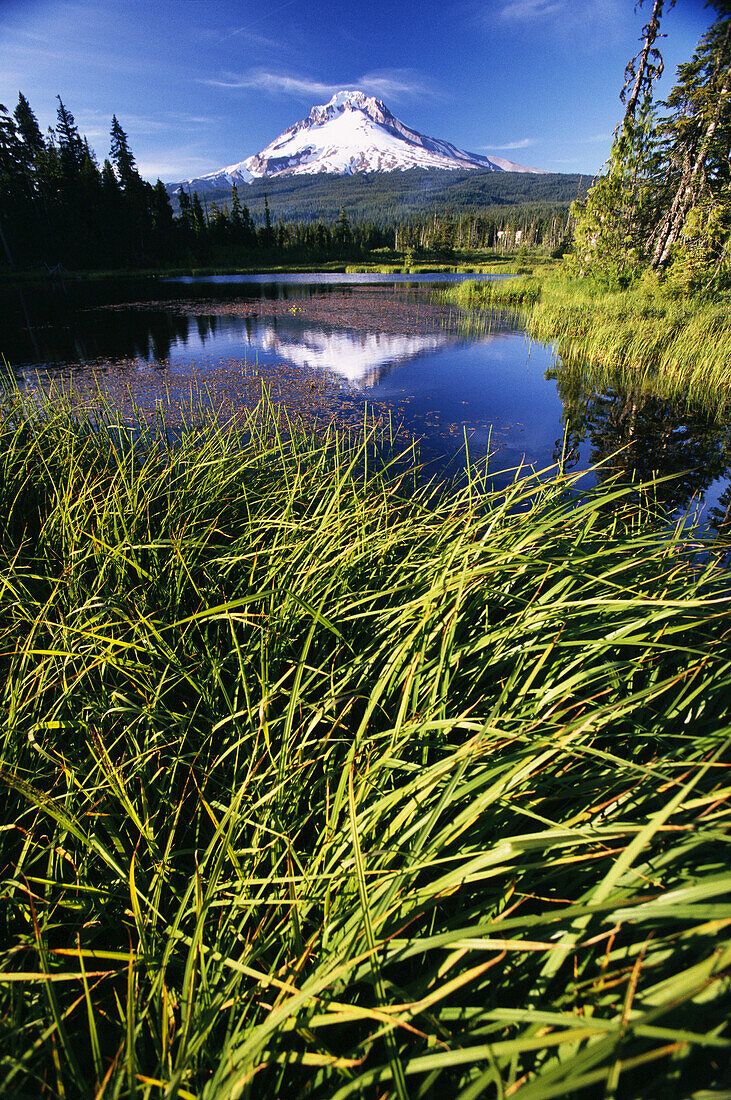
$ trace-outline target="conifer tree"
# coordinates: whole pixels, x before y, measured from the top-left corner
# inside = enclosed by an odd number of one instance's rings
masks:
[[[191,205],[192,224],[194,231],[199,238],[203,237],[206,227],[206,220],[201,202],[197,192],[194,190]]]
[[[26,187],[23,145],[19,138],[15,121],[13,117],[4,105],[0,103],[0,256],[4,256],[10,266],[14,266],[14,256],[17,252],[20,242],[17,228],[23,212]]]
[[[165,186],[159,178],[152,190],[151,208],[154,248],[157,255],[161,260],[169,259],[174,251],[174,242],[175,230],[173,212]]]
[[[652,84],[663,72],[662,58],[656,46],[664,4],[662,0],[654,0],[649,22],[643,29],[643,49],[627,66],[621,98],[626,101],[625,115],[616,132],[606,170],[595,182],[585,201],[575,203],[573,209],[576,220],[574,247],[568,261],[569,271],[578,276],[589,275],[602,284],[611,287],[625,286],[639,274],[643,266],[647,224],[653,209],[653,176],[657,168],[655,122],[652,100]]]
[[[246,246],[251,243],[250,215],[247,207],[242,205],[238,193],[237,185],[232,183],[232,192],[231,229],[233,243]]]
[[[284,252],[287,248],[289,244],[289,232],[285,224],[282,216],[280,215],[277,225],[277,229],[276,240],[277,248],[280,252]]]
[[[588,274],[609,285],[624,285],[648,267],[668,276],[685,291],[708,289],[718,280],[728,276],[731,239],[731,0],[713,0],[719,17],[702,38],[692,60],[678,69],[678,81],[663,107],[671,113],[659,120],[651,101],[651,83],[662,70],[662,61],[652,44],[658,33],[662,2],[655,0],[652,19],[645,29],[646,39],[643,51],[628,68],[628,85],[633,87],[624,121],[615,138],[608,168],[591,191],[585,203],[574,207],[577,218],[574,249],[568,267],[576,274]]]
[[[271,248],[273,244],[273,234],[271,218],[267,195],[265,192],[264,199],[264,215],[265,219],[264,232],[264,238],[263,243],[266,248]]]
[[[256,232],[250,212],[246,204],[242,205],[235,182],[232,187],[231,231],[233,242],[246,248],[252,247],[256,242]]]
[[[673,111],[660,125],[664,158],[662,213],[648,242],[652,266],[659,271],[671,265],[675,275],[691,289],[700,289],[700,283],[716,277],[728,255],[731,230],[731,2],[718,0],[715,5],[721,16],[702,38],[690,62],[679,67],[678,80],[665,105]]]
[[[0,176],[6,187],[12,181],[20,178],[23,169],[24,155],[15,120],[6,107],[0,103]]]
[[[112,119],[111,130],[111,139],[110,158],[117,172],[118,178],[122,186],[125,190],[138,183],[140,179],[137,169],[135,159],[130,149],[127,135],[114,115]]]
[[[337,244],[340,252],[344,254],[351,245],[353,236],[351,226],[343,205],[341,207],[340,213],[334,227],[333,237]]]
[[[187,192],[182,187],[177,191],[180,214],[180,221],[185,231],[192,229],[192,218],[191,199]]]
[[[58,100],[56,135],[62,168],[67,176],[73,176],[77,174],[84,158],[84,146],[73,116],[63,103],[60,96],[56,96]]]
[[[238,194],[238,190],[235,181],[232,185],[232,210],[231,217],[232,223],[236,226],[242,226],[242,206]]]
[[[248,247],[255,247],[257,241],[255,225],[253,218],[247,205],[243,204],[241,213],[244,230],[244,244]]]
[[[172,226],[173,213],[169,198],[164,183],[158,178],[153,188],[153,202],[152,209],[156,224],[161,225]]]
[[[109,159],[105,159],[101,174],[103,186],[107,194],[111,196],[118,197],[119,193],[119,186],[116,174],[113,165]]]
[[[45,142],[36,117],[30,106],[29,102],[23,94],[19,93],[18,103],[14,112],[18,133],[22,139],[28,153],[28,160],[31,165],[36,165],[45,150]]]

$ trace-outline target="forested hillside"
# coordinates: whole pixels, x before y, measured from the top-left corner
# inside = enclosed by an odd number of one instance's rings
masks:
[[[380,173],[358,173],[348,176],[319,175],[278,177],[253,181],[241,191],[256,223],[264,224],[264,196],[274,210],[287,221],[335,220],[343,207],[351,221],[371,222],[380,227],[393,227],[407,218],[447,208],[456,213],[475,213],[489,209],[491,214],[508,216],[518,207],[543,208],[569,204],[585,195],[592,182],[589,176],[562,174],[537,174],[470,170],[458,171],[414,169],[402,172]],[[229,189],[225,191],[208,191],[200,198],[208,205],[219,206],[232,203]],[[169,184],[167,188],[175,207],[181,186],[192,194],[189,185]]]

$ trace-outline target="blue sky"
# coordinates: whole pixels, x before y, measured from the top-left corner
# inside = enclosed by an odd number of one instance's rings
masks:
[[[171,181],[198,175],[246,158],[340,88],[358,88],[378,96],[409,126],[472,151],[499,154],[517,162],[554,171],[596,173],[608,154],[612,131],[622,111],[619,96],[626,63],[638,49],[642,24],[649,18],[650,0],[636,12],[631,0],[269,0],[0,0],[0,101],[13,110],[19,89],[27,96],[43,127],[55,123],[56,93],[60,95],[101,160],[108,155],[110,117],[115,113],[127,132],[143,176]],[[679,0],[664,19],[662,48],[667,68],[659,93],[670,91],[677,64],[688,59],[714,14],[699,0]]]

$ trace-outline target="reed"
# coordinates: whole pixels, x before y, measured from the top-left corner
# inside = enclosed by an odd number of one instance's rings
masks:
[[[688,398],[723,417],[731,410],[731,298],[727,295],[708,300],[674,296],[655,283],[645,283],[629,290],[610,292],[599,288],[589,280],[571,280],[550,274],[545,276],[466,284],[447,290],[444,297],[472,313],[466,324],[484,325],[484,314],[495,306],[510,305],[527,309],[526,326],[531,336],[546,342],[555,340],[562,361],[571,369],[599,370],[615,384],[639,383],[644,391],[663,398]]]
[[[457,284],[443,292],[444,298],[465,309],[487,309],[494,305],[514,305],[529,306],[535,304],[541,296],[542,282],[539,277],[531,275],[519,275],[519,276],[486,282],[466,281]]]
[[[163,421],[153,437],[98,410],[92,419],[60,400],[28,406],[11,394],[0,416],[0,553],[2,557],[2,930],[0,1093],[59,1097],[408,1097],[721,1096],[729,1057],[728,777],[731,573],[719,547],[708,547],[615,483],[582,492],[574,475],[517,476],[509,491],[495,494],[475,467],[463,490],[439,494],[406,468],[372,463],[373,431],[346,441],[332,428],[310,435],[265,407],[238,424],[201,413],[199,429],[168,446]]]

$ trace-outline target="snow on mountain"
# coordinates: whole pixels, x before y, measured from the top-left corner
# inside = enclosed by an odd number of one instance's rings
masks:
[[[343,90],[335,94],[327,104],[313,107],[308,117],[296,123],[258,153],[241,162],[186,182],[200,190],[219,188],[246,183],[257,178],[324,173],[347,175],[357,172],[388,172],[412,169],[474,169],[536,173],[542,170],[519,165],[500,157],[492,158],[464,151],[446,141],[428,137],[406,126],[391,113],[381,100],[357,90]]]

